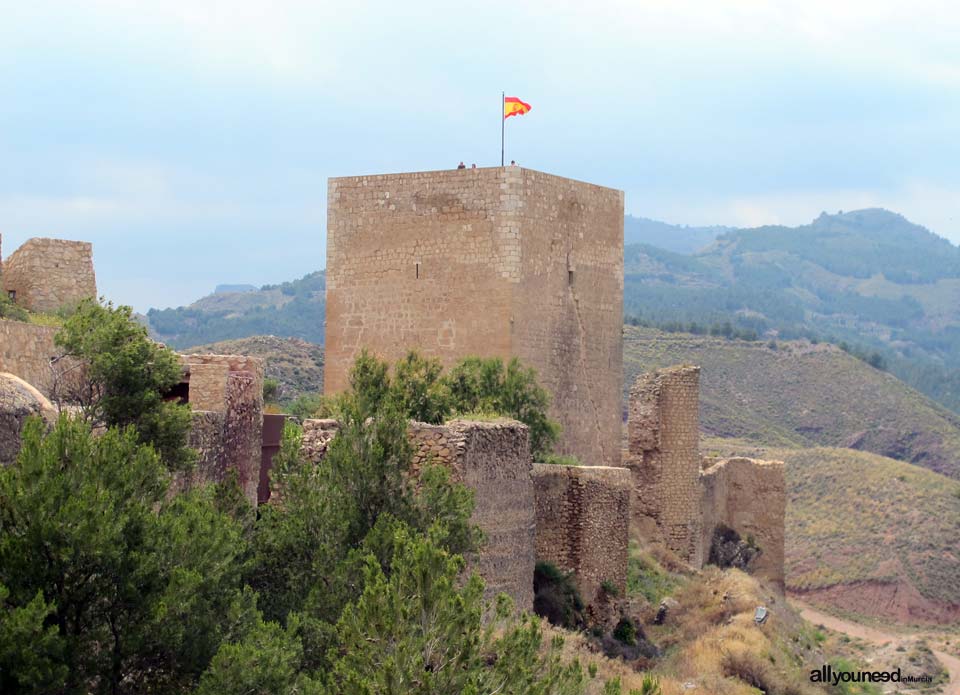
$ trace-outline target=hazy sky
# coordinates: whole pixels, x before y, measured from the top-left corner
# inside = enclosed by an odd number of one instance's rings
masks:
[[[4,256],[31,235],[92,240],[101,292],[138,309],[187,303],[224,282],[268,283],[289,279],[324,266],[326,177],[330,176],[454,167],[459,160],[484,166],[499,164],[500,89],[532,103],[531,114],[507,122],[507,155],[530,167],[626,190],[626,212],[676,223],[744,225],[805,223],[821,212],[881,205],[960,243],[960,11],[955,2],[862,0],[672,0],[613,2],[381,2],[145,0],[0,0],[0,224]]]

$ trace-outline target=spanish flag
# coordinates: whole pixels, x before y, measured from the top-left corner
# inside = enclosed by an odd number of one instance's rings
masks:
[[[526,114],[531,110],[531,106],[516,97],[504,97],[503,101],[504,115],[504,119],[513,116]]]

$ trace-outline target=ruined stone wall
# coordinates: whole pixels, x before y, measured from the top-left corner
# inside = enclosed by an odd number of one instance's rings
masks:
[[[559,451],[578,455],[584,462],[617,464],[620,457],[616,444],[620,423],[622,293],[623,193],[514,166],[330,179],[328,190],[328,215],[325,389],[330,393],[344,389],[354,357],[363,347],[394,361],[412,347],[449,365],[468,355],[518,357],[537,370],[541,381],[553,394],[552,414],[564,425]]]
[[[21,322],[0,319],[0,371],[14,374],[35,387],[46,396],[51,396],[53,373],[50,366],[50,359],[58,354],[58,350],[54,344],[54,337],[57,332],[55,327],[34,325]]]
[[[15,293],[16,303],[32,311],[51,312],[86,298],[95,298],[97,294],[91,243],[44,238],[34,238],[28,240],[4,261],[2,280],[4,293]]]
[[[695,567],[701,567],[703,560],[699,441],[699,367],[679,366],[639,375],[630,392],[628,429],[629,465],[634,481],[633,520],[639,529],[645,529],[652,520],[661,539],[668,548]]]
[[[205,443],[205,450],[210,451],[211,463],[203,468],[214,476],[206,480],[220,481],[228,470],[235,470],[244,493],[251,504],[256,505],[261,460],[263,364],[259,358],[233,355],[181,355],[186,379],[189,385],[188,401],[195,414],[194,425],[204,428],[202,433],[196,433]],[[195,416],[197,412],[207,412],[220,417],[206,416],[198,420]],[[219,431],[217,443],[210,440]],[[221,423],[218,431],[215,425],[215,420]]]
[[[310,462],[319,463],[325,455],[328,446],[339,430],[339,421],[332,419],[305,419],[302,426],[301,452]]]
[[[534,464],[533,471],[536,517],[536,557],[538,561],[547,561],[566,571],[573,571],[582,597],[593,620],[602,621],[603,608],[609,599],[602,587],[604,582],[611,582],[622,596],[626,589],[630,507],[632,484],[630,470],[623,468]]]
[[[746,458],[732,458],[717,461],[702,473],[703,547],[709,549],[714,531],[720,523],[733,529],[745,540],[751,536],[762,552],[750,563],[748,569],[751,573],[768,581],[784,590],[784,532],[786,497],[783,462],[757,460]]]
[[[490,599],[502,592],[511,596],[518,610],[533,610],[533,574],[535,562],[535,515],[528,428],[524,424],[509,420],[490,422],[454,420],[444,425],[411,424],[410,436],[415,448],[414,466],[419,467],[429,462],[447,465],[452,471],[452,478],[475,490],[475,507],[472,520],[484,533],[485,541],[474,566],[486,583],[486,596]]]
[[[485,541],[478,556],[470,562],[486,582],[486,598],[493,599],[500,591],[512,596],[517,610],[532,610],[534,557],[534,503],[528,428],[521,423],[505,419],[492,422],[454,420],[444,425],[411,422],[408,433],[414,449],[412,467],[415,472],[430,464],[445,465],[451,472],[451,478],[474,490],[475,507],[472,520],[484,533]],[[328,445],[339,427],[334,420],[305,420],[301,449],[309,460],[321,464]]]

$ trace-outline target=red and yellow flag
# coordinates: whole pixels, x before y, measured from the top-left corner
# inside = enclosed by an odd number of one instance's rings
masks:
[[[504,97],[503,103],[504,111],[504,119],[513,116],[526,114],[531,110],[531,106],[516,97]]]

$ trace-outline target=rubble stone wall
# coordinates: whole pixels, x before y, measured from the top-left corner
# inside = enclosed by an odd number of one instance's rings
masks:
[[[15,302],[31,311],[53,312],[63,306],[97,296],[91,243],[47,238],[33,238],[28,240],[5,260],[3,266],[2,282],[4,293],[15,293]]]
[[[208,444],[207,449],[215,459],[205,470],[212,472],[214,481],[222,480],[227,470],[235,470],[244,493],[251,504],[256,505],[261,459],[263,399],[262,394],[264,373],[262,360],[254,357],[231,355],[180,355],[189,387],[188,402],[194,412],[207,412],[222,416],[222,425],[219,430],[220,442]],[[194,419],[195,426],[202,422],[204,433],[196,435],[207,441],[216,430],[213,416],[205,416],[200,420]]]
[[[497,167],[329,179],[328,215],[325,389],[331,393],[344,389],[354,358],[363,347],[393,362],[412,348],[449,366],[465,356],[516,357],[537,370],[541,382],[553,395],[552,413],[564,427],[559,452],[576,454],[586,463],[619,464],[622,308],[623,192],[516,167]]]
[[[549,562],[566,571],[574,573],[581,594],[590,612],[598,612],[605,601],[603,583],[610,582],[621,596],[626,592],[630,507],[632,484],[631,472],[625,468],[534,464],[533,470],[536,516],[536,560]]]
[[[430,462],[450,466],[453,479],[473,489],[475,493],[475,507],[472,520],[485,534],[485,542],[475,562],[476,569],[486,582],[486,596],[491,599],[501,592],[511,595],[518,610],[533,610],[533,576],[535,561],[535,515],[528,428],[519,422],[508,420],[489,422],[454,420],[442,425],[411,423],[410,436],[415,448],[413,463],[416,469]]]
[[[699,441],[699,366],[678,366],[639,375],[630,392],[628,423],[629,468],[632,472],[635,490],[632,510],[635,524],[642,526],[645,518],[654,521],[663,544],[694,567],[701,567],[703,560]]]
[[[784,533],[786,498],[784,471],[784,463],[779,461],[767,461],[744,458],[733,458],[717,461],[702,473],[703,547],[709,549],[715,528],[722,524],[736,531],[742,539],[753,538],[762,552],[750,563],[748,569],[751,573],[768,581],[784,590]]]
[[[53,341],[57,331],[55,327],[35,325],[18,321],[0,320],[0,371],[14,374],[32,385],[47,397],[51,395],[53,375],[50,365],[50,359],[59,353]]]
[[[492,599],[501,592],[511,595],[518,610],[532,610],[534,558],[534,495],[530,474],[532,463],[529,448],[529,429],[521,423],[504,419],[491,422],[454,420],[441,426],[411,421],[408,432],[413,449],[412,469],[415,473],[430,464],[443,465],[451,471],[451,478],[473,489],[475,506],[472,520],[484,533],[485,541],[477,557],[471,559],[471,565],[486,580],[486,598]],[[308,459],[321,465],[329,443],[339,428],[335,420],[304,420],[301,450]]]

